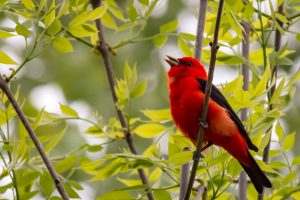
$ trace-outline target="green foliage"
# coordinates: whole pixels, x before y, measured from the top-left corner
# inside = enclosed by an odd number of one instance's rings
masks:
[[[125,117],[128,127],[125,131],[116,117],[100,116],[93,106],[94,116],[84,117],[80,110],[76,110],[67,105],[59,104],[61,114],[49,112],[44,108],[34,113],[28,112],[27,103],[23,89],[32,85],[19,82],[10,83],[13,90],[16,84],[21,84],[21,99],[19,95],[19,89],[15,90],[15,97],[26,112],[29,120],[71,198],[86,198],[77,191],[84,190],[83,185],[105,185],[104,189],[95,194],[95,199],[146,199],[146,190],[151,190],[156,199],[178,199],[181,165],[192,161],[194,145],[177,130],[172,122],[170,111],[166,103],[155,106],[147,101],[147,106],[137,106],[142,98],[147,99],[154,87],[159,88],[165,85],[159,78],[150,76],[145,79],[142,75],[155,71],[153,57],[159,48],[169,44],[177,46],[184,56],[193,56],[196,35],[182,31],[178,24],[183,22],[174,17],[178,12],[169,5],[173,17],[164,16],[157,20],[152,16],[159,4],[158,0],[119,1],[111,0],[103,0],[103,5],[93,10],[88,1],[62,0],[34,0],[0,1],[1,19],[9,21],[11,26],[1,23],[0,40],[4,47],[0,52],[0,63],[13,68],[5,77],[14,76],[33,59],[43,59],[43,53],[55,54],[57,58],[72,63],[72,70],[76,70],[75,64],[67,59],[67,53],[75,57],[92,59],[80,49],[80,44],[92,48],[98,43],[98,32],[94,20],[101,19],[108,48],[117,57],[112,57],[117,77],[115,88],[118,99],[117,106]],[[292,130],[288,133],[286,126],[282,121],[286,116],[287,108],[295,93],[295,85],[300,77],[300,70],[294,70],[295,52],[294,46],[288,45],[285,37],[278,52],[274,50],[272,38],[276,30],[291,38],[288,43],[300,41],[300,33],[288,29],[298,21],[300,9],[297,1],[283,1],[287,12],[280,15],[276,10],[283,0],[277,1],[277,5],[270,1],[244,1],[227,0],[225,4],[220,31],[219,51],[216,64],[221,67],[228,66],[233,68],[247,62],[241,55],[240,48],[243,38],[242,20],[250,24],[251,30],[250,40],[251,44],[249,64],[252,76],[248,91],[243,91],[243,76],[237,76],[234,80],[218,86],[236,112],[246,107],[249,112],[248,119],[243,122],[252,140],[260,148],[257,153],[251,152],[274,185],[271,192],[265,194],[265,199],[297,199],[299,195],[299,177],[300,157],[293,154],[297,146],[297,133]],[[5,95],[0,93],[0,156],[2,165],[0,179],[10,180],[0,184],[0,196],[10,191],[14,199],[28,199],[40,197],[52,200],[59,199],[52,179],[21,122],[17,119],[15,111]],[[206,186],[208,199],[234,199],[235,180],[242,169],[238,162],[220,148],[212,147],[206,151],[197,172],[197,183]],[[217,1],[208,1],[208,10],[203,44],[202,63],[209,64],[210,56],[209,44],[213,36],[217,5]],[[21,37],[25,47],[20,60],[6,48],[9,40]],[[138,142],[138,151],[143,153],[139,155],[132,154],[124,144],[125,137],[128,133],[132,134],[133,140]],[[269,88],[276,83],[271,79],[275,65],[279,65],[276,89],[272,97],[268,97]],[[261,161],[263,150],[271,140],[270,161],[267,165]],[[85,68],[71,85],[73,90],[85,75],[92,79],[94,75],[90,75],[84,70],[90,66],[80,63]],[[137,169],[144,169],[150,182],[149,186],[142,184],[139,178]],[[248,184],[247,192],[249,200],[257,198],[253,184]],[[97,84],[105,85],[102,81],[103,75],[97,71]],[[135,42],[134,48],[127,52],[119,48],[126,47]],[[137,60],[138,54],[145,61],[130,65],[132,60]],[[101,101],[96,104],[111,108],[114,103],[106,104]],[[154,97],[162,102],[164,98],[158,92]],[[68,121],[80,121],[79,129]],[[93,143],[87,142],[80,137],[92,139]],[[191,151],[181,151],[188,146],[192,147]],[[276,19],[284,23],[284,27],[280,27]],[[150,44],[152,52],[148,50],[144,44]],[[51,65],[56,65],[56,61],[51,59]],[[35,70],[22,72],[27,75]],[[180,5],[180,9],[184,10],[186,5]],[[144,73],[145,62],[148,71]],[[74,148],[75,140],[80,142]],[[45,81],[34,81],[40,84]],[[93,95],[99,92],[98,87]],[[117,183],[112,187],[110,182]],[[117,64],[125,63],[123,67]],[[288,74],[289,70],[295,73]],[[123,72],[121,76],[119,69]]]

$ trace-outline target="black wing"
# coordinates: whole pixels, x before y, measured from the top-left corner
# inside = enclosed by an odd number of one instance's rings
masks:
[[[221,106],[226,109],[230,116],[237,126],[240,132],[245,139],[249,148],[257,152],[258,150],[258,148],[253,144],[248,135],[248,134],[239,118],[229,104],[225,98],[216,86],[212,85],[211,96],[209,97]],[[207,81],[203,79],[197,79],[197,80],[200,84],[200,90],[204,93],[205,93],[205,89],[206,87]]]

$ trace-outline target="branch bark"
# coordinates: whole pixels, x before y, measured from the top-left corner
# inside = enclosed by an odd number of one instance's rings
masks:
[[[48,170],[53,180],[55,185],[63,200],[69,200],[69,198],[64,187],[52,165],[45,152],[34,131],[31,127],[23,112],[15,99],[4,78],[0,75],[0,86],[1,90],[5,93],[16,112],[23,124],[33,142]]]
[[[187,188],[188,182],[189,173],[190,165],[188,161],[187,163],[186,163],[181,166],[180,175],[180,187],[179,200],[183,200],[184,198],[185,192]],[[185,151],[190,151],[191,149],[190,147],[186,147],[182,150]]]
[[[269,111],[273,110],[274,106],[270,102],[271,99],[276,89],[277,72],[278,66],[277,64],[271,68],[272,71],[270,83],[271,87],[268,93],[268,98],[269,104],[268,109]],[[275,35],[275,40],[274,45],[276,53],[277,52],[280,50],[281,44],[281,34],[279,30],[277,29],[276,28]],[[268,143],[263,152],[263,161],[266,163],[270,162],[269,161],[269,153],[270,149],[271,135]],[[284,0],[281,5],[278,8],[278,12],[279,14],[283,14],[284,10]],[[258,197],[258,200],[263,200],[264,196],[265,189],[263,188],[262,195],[261,193]],[[278,19],[276,19],[276,20],[280,27],[283,27],[283,22],[282,22]],[[273,126],[273,124],[267,131],[267,132],[272,130]]]
[[[198,18],[197,29],[196,38],[194,54],[194,58],[199,59],[197,60],[201,61],[203,39],[204,33],[205,22],[206,18],[207,0],[200,0],[200,4]]]
[[[184,200],[189,200],[196,174],[198,164],[202,148],[202,145],[204,130],[207,126],[206,120],[208,109],[208,105],[211,92],[212,83],[215,66],[216,59],[216,55],[219,47],[218,44],[218,38],[221,19],[224,2],[224,0],[220,0],[219,4],[218,9],[214,34],[213,42],[211,44],[211,52],[210,63],[209,68],[208,79],[205,91],[205,97],[202,111],[200,121],[198,134],[196,151],[194,152],[193,161],[194,159],[193,164],[188,186],[185,196]]]
[[[250,29],[249,24],[243,20],[242,25],[244,29],[243,35],[242,50],[242,54],[245,60],[245,61],[242,65],[243,85],[243,89],[244,91],[248,91],[249,87],[249,59],[250,39],[250,35],[249,37]],[[245,172],[246,171],[242,171],[239,176],[239,200],[246,200],[247,198],[246,194],[247,186],[247,176]],[[248,116],[248,112],[247,108],[243,108],[241,112],[241,120],[243,121],[247,120]]]
[[[112,65],[109,54],[109,50],[108,50],[103,32],[102,24],[100,19],[96,19],[95,21],[97,30],[98,30],[98,35],[99,43],[97,47],[101,54],[104,64],[110,88],[116,111],[122,127],[125,138],[130,150],[133,154],[138,154],[137,151],[136,146],[134,142],[131,134],[128,130],[128,125],[126,121],[125,117],[120,109],[116,106],[118,101],[118,98],[115,91],[115,84],[114,77],[112,69]],[[143,184],[149,186],[148,180],[145,173],[143,169],[138,169],[138,173]],[[103,0],[90,0],[91,5],[95,9],[101,5],[102,1]],[[148,189],[146,189],[147,196],[149,200],[154,200],[154,198],[152,192]]]

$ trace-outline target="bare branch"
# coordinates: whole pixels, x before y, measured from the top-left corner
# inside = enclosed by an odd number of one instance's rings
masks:
[[[55,184],[55,185],[63,200],[68,200],[69,198],[62,183],[59,178],[45,152],[34,131],[31,127],[23,112],[14,97],[8,86],[8,85],[1,75],[0,76],[0,86],[1,90],[5,93],[20,119],[32,140],[35,146],[42,158],[42,159],[46,166]]]
[[[188,161],[187,163],[186,163],[181,166],[180,175],[180,187],[179,200],[183,200],[185,192],[187,188],[188,182],[189,173],[190,165]],[[190,147],[186,147],[182,150],[185,151],[190,151],[191,149]]]
[[[277,71],[278,66],[277,64],[271,68],[272,72],[270,82],[271,87],[268,93],[268,97],[269,105],[268,110],[270,111],[274,109],[273,104],[270,103],[272,97],[276,89]],[[276,28],[275,35],[275,41],[274,48],[275,46],[275,51],[278,52],[281,46],[281,34],[279,30],[277,29]],[[266,163],[270,162],[269,161],[269,154],[270,148],[271,136],[268,142],[268,143],[263,152],[263,161]],[[284,10],[284,0],[281,5],[278,8],[278,12],[279,14],[283,14]],[[264,191],[265,193],[264,187],[262,192],[263,193],[258,196],[258,200],[263,200],[264,196]],[[276,20],[280,27],[283,27],[283,22],[282,22],[278,19],[276,19]],[[271,131],[273,127],[273,125],[267,130],[266,134],[269,131]]]
[[[216,55],[219,47],[218,44],[218,38],[221,19],[224,2],[224,0],[220,0],[219,4],[214,33],[214,38],[212,43],[211,44],[211,55],[209,68],[208,79],[205,91],[205,97],[202,111],[200,120],[200,124],[199,129],[197,141],[197,147],[193,157],[193,161],[194,160],[191,173],[187,190],[184,199],[187,200],[189,199],[195,178],[198,164],[202,148],[202,143],[203,139],[204,129],[207,125],[206,120],[208,109],[208,105],[211,92],[212,83],[215,65],[216,59]]]
[[[200,0],[200,4],[198,18],[197,30],[196,37],[195,47],[194,54],[194,58],[199,59],[197,60],[201,61],[202,48],[204,32],[204,28],[205,24],[206,16],[207,0]]]
[[[130,150],[133,154],[138,154],[137,151],[136,146],[133,140],[132,136],[130,132],[128,132],[128,125],[126,121],[125,117],[122,112],[117,106],[118,98],[115,91],[115,83],[112,69],[112,65],[109,54],[109,50],[107,47],[103,32],[102,24],[100,19],[96,19],[95,21],[97,30],[98,30],[98,35],[99,43],[97,47],[100,52],[101,53],[105,68],[110,88],[116,111],[122,127],[125,138]],[[143,169],[138,169],[138,172],[141,180],[143,184],[149,186],[148,181],[148,180]],[[101,0],[90,0],[90,2],[94,9],[100,6],[102,2]],[[153,195],[149,189],[146,189],[148,199],[150,200],[154,200],[154,199]]]
[[[245,62],[242,65],[243,85],[243,89],[244,91],[248,91],[249,87],[249,57],[250,41],[250,37],[249,35],[250,31],[250,27],[248,23],[244,21],[243,20],[242,25],[244,29],[243,35],[242,50],[243,57],[245,58]],[[239,200],[246,200],[247,198],[246,194],[247,186],[247,176],[245,172],[246,171],[242,171],[239,176]],[[247,120],[248,116],[248,112],[247,108],[243,108],[241,112],[241,120],[243,121]]]

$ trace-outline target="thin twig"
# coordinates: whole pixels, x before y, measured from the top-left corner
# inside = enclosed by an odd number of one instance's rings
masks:
[[[269,84],[271,87],[268,93],[268,98],[269,104],[268,109],[269,111],[273,110],[274,107],[272,103],[270,103],[272,97],[276,89],[277,72],[278,64],[276,64],[271,68],[272,72],[271,77]],[[280,49],[281,45],[281,34],[279,30],[277,29],[276,28],[275,35],[275,45],[274,43],[275,50],[277,53]],[[268,143],[263,152],[263,161],[266,163],[270,162],[269,161],[269,155],[271,139],[271,135],[268,142]],[[281,5],[278,8],[278,12],[279,14],[283,14],[284,10],[284,0]],[[264,191],[265,193],[264,187],[262,192],[263,193],[258,196],[258,200],[263,200],[264,196]],[[276,19],[276,20],[280,27],[283,27],[283,22],[282,22],[278,19]],[[266,133],[272,130],[273,126],[273,124],[267,131]]]
[[[184,199],[187,200],[189,199],[195,178],[198,164],[202,148],[202,144],[204,131],[204,128],[207,127],[206,119],[208,110],[208,105],[211,92],[212,83],[215,65],[216,59],[216,55],[219,47],[218,44],[218,38],[221,19],[222,11],[223,10],[224,0],[220,0],[219,4],[214,33],[214,38],[212,43],[211,44],[211,52],[210,63],[209,68],[208,79],[205,91],[205,97],[202,111],[200,121],[198,134],[197,143],[197,147],[193,157],[193,161],[194,160],[191,173],[187,190]]]
[[[200,0],[200,5],[198,17],[197,29],[196,38],[194,54],[194,58],[199,59],[197,60],[201,61],[202,49],[204,32],[204,28],[205,24],[206,16],[207,0]]]
[[[115,83],[112,68],[112,64],[109,55],[109,51],[107,47],[103,32],[102,24],[100,19],[96,19],[95,21],[98,32],[99,45],[97,45],[97,47],[100,52],[101,53],[105,68],[110,88],[115,107],[119,119],[122,127],[125,138],[130,150],[133,154],[138,154],[137,151],[136,146],[134,142],[131,134],[128,130],[128,125],[126,121],[125,117],[122,112],[117,106],[118,98],[115,91]],[[141,180],[143,184],[147,185],[150,189],[148,182],[148,180],[145,173],[143,169],[138,169],[138,172]],[[103,0],[90,0],[90,2],[94,9],[95,9],[101,5],[102,1]],[[152,194],[151,190],[147,189],[146,188],[146,192],[149,200],[154,200],[153,194]]]
[[[31,127],[23,112],[14,97],[8,86],[8,85],[2,76],[0,74],[0,86],[1,90],[5,93],[15,110],[32,140],[35,146],[42,158],[54,182],[57,189],[61,196],[63,200],[68,200],[69,198],[62,183],[59,178],[47,156],[33,129]]]
[[[248,91],[249,87],[249,57],[250,41],[250,37],[249,35],[250,31],[250,27],[248,23],[244,21],[243,20],[242,25],[244,29],[243,35],[242,50],[242,54],[245,60],[245,61],[242,65],[243,85],[243,89],[244,91]],[[246,171],[242,171],[239,176],[239,200],[246,200],[247,198],[246,194],[247,186],[247,176],[245,172]],[[247,108],[245,108],[241,110],[241,120],[243,121],[247,120],[248,116],[248,112]]]

